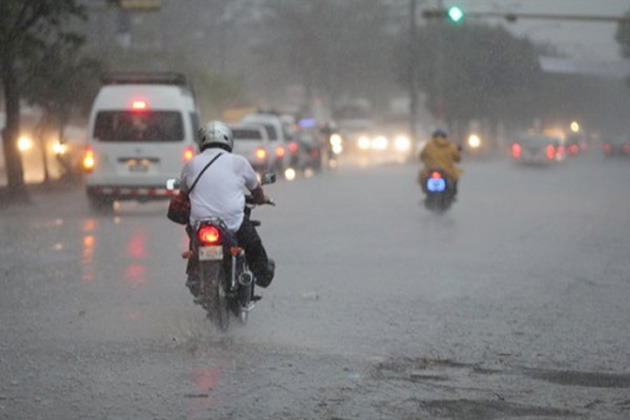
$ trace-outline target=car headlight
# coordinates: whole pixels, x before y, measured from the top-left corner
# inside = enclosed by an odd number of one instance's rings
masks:
[[[52,148],[55,155],[65,155],[68,150],[68,146],[65,144],[58,142],[56,142],[53,146]]]
[[[330,143],[333,148],[336,146],[341,146],[342,144],[342,138],[339,134],[335,133],[336,134],[332,134],[330,138]]]
[[[370,139],[367,137],[363,136],[358,139],[358,145],[359,149],[363,150],[367,150],[370,149],[371,145]]]
[[[384,150],[386,149],[388,145],[388,141],[386,137],[382,136],[378,136],[373,139],[371,145],[373,149],[378,150]]]
[[[21,136],[18,140],[17,146],[20,151],[24,152],[29,150],[33,148],[33,143],[32,139],[26,136]]]
[[[480,147],[481,145],[481,139],[478,135],[474,134],[473,134],[468,137],[468,144],[471,148],[475,149]]]
[[[402,136],[398,136],[395,140],[395,146],[396,150],[402,152],[406,152],[410,150],[411,144],[410,139],[406,136],[400,135]]]

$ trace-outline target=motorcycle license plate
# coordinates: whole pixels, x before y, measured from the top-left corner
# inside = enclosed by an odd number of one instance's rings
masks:
[[[205,247],[199,247],[199,260],[202,261],[223,260],[223,246],[207,246]]]
[[[446,182],[444,178],[429,178],[427,181],[427,187],[428,191],[433,192],[442,192],[446,190]]]

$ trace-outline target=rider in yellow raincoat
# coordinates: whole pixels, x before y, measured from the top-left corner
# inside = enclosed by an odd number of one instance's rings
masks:
[[[448,179],[454,186],[454,192],[456,192],[456,185],[463,171],[454,164],[461,161],[461,154],[459,148],[448,139],[447,133],[443,130],[436,130],[433,134],[432,139],[424,148],[420,154],[420,158],[424,166],[419,173],[418,181],[425,189],[425,182],[430,169],[440,169],[444,171]]]

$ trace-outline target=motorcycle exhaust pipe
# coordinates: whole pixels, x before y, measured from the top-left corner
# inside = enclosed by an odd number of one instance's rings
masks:
[[[252,273],[248,271],[245,271],[239,275],[238,281],[241,286],[246,287],[252,285],[254,279]]]
[[[241,287],[240,287],[238,292],[239,296],[239,300],[243,308],[248,308],[253,295],[253,289],[254,277],[252,273],[247,271],[240,274],[238,280]]]

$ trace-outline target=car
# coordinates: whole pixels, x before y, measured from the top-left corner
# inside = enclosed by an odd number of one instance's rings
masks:
[[[239,154],[247,158],[254,169],[260,174],[270,171],[272,167],[270,158],[274,151],[267,135],[267,131],[264,126],[253,124],[230,124],[229,127],[231,128],[234,138],[234,153]]]
[[[92,105],[87,130],[87,144],[82,163],[85,174],[86,193],[91,208],[95,210],[110,210],[115,200],[133,200],[144,201],[169,198],[174,193],[165,188],[167,180],[179,176],[184,163],[193,158],[197,150],[196,134],[199,126],[198,109],[193,92],[184,75],[177,73],[119,73],[103,76],[101,87]]]
[[[565,144],[565,148],[567,156],[576,156],[588,149],[588,144],[583,136],[579,134],[572,134],[567,137]]]
[[[630,157],[630,138],[625,136],[616,136],[606,139],[602,144],[602,152],[606,158],[617,157]]]
[[[270,168],[282,173],[284,172],[285,168],[289,168],[291,157],[289,151],[289,145],[291,141],[291,133],[288,127],[283,122],[279,114],[273,113],[258,112],[249,114],[242,118],[241,123],[246,124],[254,124],[263,126],[266,130],[268,139],[273,150],[268,157],[270,164]]]
[[[533,164],[544,165],[558,162],[564,159],[565,154],[563,141],[559,138],[544,135],[532,134],[519,135],[517,139],[511,145],[511,154],[514,161],[523,164]]]

